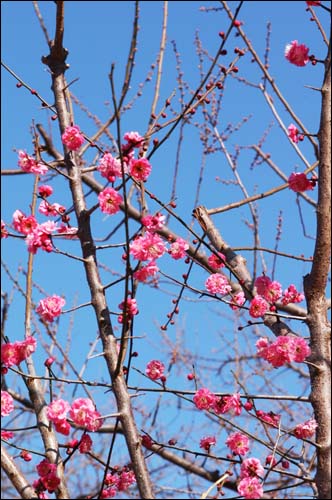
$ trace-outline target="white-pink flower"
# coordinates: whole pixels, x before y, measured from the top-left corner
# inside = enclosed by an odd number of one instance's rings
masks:
[[[65,420],[67,416],[67,414],[70,408],[70,404],[66,401],[62,399],[56,399],[58,400],[53,400],[48,406],[46,412],[48,419],[54,423],[58,421]]]
[[[212,273],[207,279],[205,283],[205,286],[208,291],[213,294],[227,295],[231,291],[231,287],[226,277],[221,274],[217,273]]]
[[[215,445],[216,444],[216,440],[215,436],[205,436],[207,437],[203,437],[200,441],[200,448],[208,452],[209,454],[211,446]]]
[[[114,182],[117,178],[121,178],[122,176],[121,162],[120,159],[115,158],[109,153],[105,153],[101,159],[100,159],[98,164],[97,169],[103,177],[107,178],[110,182]]]
[[[249,312],[250,316],[256,318],[264,316],[264,314],[268,311],[269,307],[269,305],[267,301],[261,296],[260,295],[256,295],[252,300],[250,304]]]
[[[70,418],[78,425],[83,427],[90,431],[94,432],[100,428],[102,424],[101,414],[97,411],[96,411],[93,403],[90,399],[86,398],[77,398],[72,404],[69,413]]]
[[[130,247],[130,254],[135,258],[139,260],[146,261],[144,260],[153,261],[162,256],[166,251],[166,247],[164,242],[158,234],[148,232],[143,236],[137,237],[131,242]]]
[[[44,299],[41,299],[37,308],[36,311],[41,317],[44,321],[49,322],[53,322],[56,317],[60,316],[62,312],[62,308],[65,304],[65,300],[61,297],[54,294],[54,295],[48,297]]]
[[[240,470],[240,478],[242,479],[248,477],[262,478],[264,475],[264,469],[259,459],[253,458],[249,458],[244,460],[243,459]]]
[[[145,372],[148,377],[152,380],[157,380],[164,376],[165,365],[160,361],[158,360],[152,360],[147,364]]]
[[[297,425],[294,430],[294,432],[295,436],[299,439],[307,439],[313,436],[314,436],[316,429],[318,425],[315,419],[313,418],[309,420]]]
[[[31,156],[26,153],[25,151],[19,149],[18,153],[19,159],[18,164],[22,170],[26,172],[31,173],[42,175],[47,174],[48,170],[47,166],[39,162],[39,163]]]
[[[241,479],[237,487],[238,493],[246,499],[253,499],[255,500],[261,498],[263,495],[263,488],[261,483],[259,479],[255,477],[246,477],[242,479]]]
[[[186,252],[189,248],[189,244],[183,239],[181,238],[177,238],[175,242],[172,243],[168,252],[171,256],[173,259],[178,260],[186,256]]]
[[[1,390],[1,416],[8,416],[14,409],[14,405],[12,396],[6,391]]]

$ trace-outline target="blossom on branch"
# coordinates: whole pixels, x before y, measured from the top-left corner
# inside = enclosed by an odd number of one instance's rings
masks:
[[[101,211],[105,213],[112,214],[117,213],[120,209],[120,204],[123,203],[123,198],[115,189],[111,187],[107,187],[102,191],[98,194],[98,198]]]
[[[54,294],[54,295],[45,298],[40,300],[36,311],[41,317],[44,321],[52,323],[56,317],[60,316],[62,312],[62,308],[65,304],[65,300],[61,297]]]
[[[160,361],[158,360],[152,360],[147,364],[145,372],[148,377],[152,380],[157,380],[164,376],[165,365]]]
[[[147,260],[152,261],[162,256],[166,251],[166,247],[164,242],[161,237],[157,234],[147,232],[144,236],[136,237],[130,244],[130,253],[135,259],[143,261]]]
[[[299,439],[307,439],[314,436],[316,429],[318,426],[317,421],[313,418],[309,420],[297,425],[294,430],[294,432],[295,436]]]
[[[175,242],[172,243],[168,252],[173,259],[178,260],[186,256],[186,252],[189,248],[189,244],[183,239],[181,238],[177,238]]]
[[[81,132],[79,127],[76,125],[72,126],[70,126],[65,129],[65,131],[62,135],[62,141],[65,146],[70,150],[73,151],[77,151],[85,141],[85,140]]]
[[[7,391],[1,390],[1,416],[8,416],[14,409],[13,399],[12,397]]]
[[[216,444],[216,440],[215,436],[205,436],[207,437],[203,437],[200,441],[200,448],[208,452],[209,454],[211,446],[215,445]]]
[[[28,155],[25,151],[19,149],[18,153],[19,159],[18,164],[23,171],[28,173],[32,173],[42,175],[47,174],[48,170],[47,166],[41,163],[36,161],[32,156]]]
[[[146,181],[151,173],[152,167],[148,160],[145,158],[141,158],[139,159],[130,159],[129,164],[129,172],[132,177],[137,181]]]
[[[305,138],[304,137],[303,135],[299,133],[299,131],[295,125],[294,124],[290,124],[288,127],[288,136],[291,140],[292,142],[297,143],[300,141],[301,141]]]
[[[288,61],[294,65],[302,67],[306,65],[309,61],[309,48],[303,44],[299,44],[296,39],[289,44],[286,45],[285,52],[285,56]]]
[[[217,273],[212,273],[207,279],[205,283],[206,288],[211,294],[215,294],[219,293],[221,295],[226,295],[231,292],[231,287],[229,283],[227,278],[221,274]]]
[[[258,499],[262,497],[263,495],[263,488],[261,483],[259,479],[255,477],[246,477],[242,479],[241,479],[237,487],[237,489],[238,493],[246,499]]]
[[[309,190],[313,190],[315,185],[315,183],[307,178],[305,173],[297,173],[293,172],[288,179],[289,188],[295,192],[303,192]]]
[[[235,455],[245,455],[249,450],[249,440],[247,436],[240,432],[236,432],[231,434],[230,434],[228,438],[226,440],[226,444]]]
[[[197,408],[201,410],[207,409],[212,409],[214,404],[215,404],[216,398],[215,394],[210,391],[209,389],[205,388],[200,388],[196,393],[193,398],[193,401]]]
[[[37,342],[34,337],[31,336],[23,341],[17,341],[13,343],[6,343],[2,344],[1,349],[1,361],[5,367],[9,367],[14,365],[18,365],[33,353],[36,349]]]

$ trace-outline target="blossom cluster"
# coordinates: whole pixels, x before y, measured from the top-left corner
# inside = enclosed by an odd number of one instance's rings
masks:
[[[316,179],[308,179],[305,173],[293,172],[288,179],[289,188],[295,192],[303,192],[314,189],[316,183]]]
[[[24,151],[19,149],[18,154],[18,164],[23,171],[29,173],[37,174],[42,175],[47,174],[48,170],[47,166],[42,163],[38,162],[31,156]]]
[[[263,489],[261,480],[264,474],[264,469],[259,459],[253,457],[244,460],[241,464],[240,471],[240,480],[237,487],[238,493],[243,496],[247,499],[260,499],[263,495]]]
[[[103,421],[100,414],[96,409],[92,401],[87,398],[78,398],[73,401],[71,405],[66,401],[62,399],[54,400],[49,404],[46,411],[48,419],[53,423],[57,432],[68,436],[70,432],[70,425],[67,419],[67,413],[69,412],[70,419],[77,425],[81,426],[89,431],[94,432],[102,426]]]
[[[33,482],[33,486],[38,493],[38,498],[46,498],[46,496],[40,494],[46,490],[50,493],[54,492],[58,487],[60,483],[60,479],[57,475],[57,465],[50,463],[48,459],[43,459],[36,467],[39,477],[40,478]]]
[[[127,467],[123,467],[122,469],[112,473],[108,473],[105,478],[105,484],[108,488],[103,489],[101,493],[101,498],[112,498],[119,492],[127,490],[130,486],[136,482],[136,478],[135,477],[134,472]]]
[[[304,361],[309,356],[311,352],[310,348],[304,338],[293,336],[281,335],[273,342],[269,342],[268,338],[260,338],[256,343],[257,351],[257,355],[268,361],[275,369],[293,361],[300,363]]]
[[[202,388],[197,390],[193,398],[193,401],[196,407],[201,410],[212,410],[218,414],[230,413],[237,416],[241,414],[242,408],[240,397],[238,393],[228,396],[218,396],[206,388]]]
[[[292,142],[297,143],[300,141],[303,141],[304,137],[302,133],[301,135],[299,131],[297,128],[294,124],[290,124],[288,127],[288,135]]]
[[[17,341],[13,343],[6,343],[2,344],[1,349],[1,363],[7,368],[14,365],[18,365],[22,362],[34,352],[36,348],[37,342],[35,338],[30,336],[23,341]]]
[[[313,437],[315,433],[315,431],[318,425],[315,419],[313,418],[309,420],[297,425],[294,430],[294,435],[299,439],[307,439]]]
[[[12,397],[7,391],[1,390],[1,416],[8,416],[14,409],[13,399]]]

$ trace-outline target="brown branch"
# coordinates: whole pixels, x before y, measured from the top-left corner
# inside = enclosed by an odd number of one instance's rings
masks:
[[[38,499],[38,496],[35,490],[30,484],[25,477],[22,472],[13,459],[7,451],[3,444],[1,444],[1,466],[20,496],[20,498],[27,499]]]

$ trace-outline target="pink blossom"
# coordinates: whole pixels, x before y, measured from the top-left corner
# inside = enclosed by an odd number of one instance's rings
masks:
[[[49,474],[55,474],[57,469],[57,468],[56,464],[54,464],[50,463],[48,459],[43,459],[36,467],[37,472],[40,477],[44,477],[48,475]]]
[[[7,238],[8,236],[8,231],[7,231],[5,222],[2,219],[1,221],[1,238]]]
[[[56,432],[58,432],[62,434],[67,436],[70,434],[71,428],[71,427],[68,421],[61,419],[63,420],[58,420],[54,421],[54,425]]]
[[[258,295],[256,295],[252,300],[250,304],[249,312],[250,316],[251,316],[255,318],[262,317],[267,312],[269,308],[269,304],[267,302],[262,296]]]
[[[136,279],[141,282],[146,282],[148,278],[149,277],[153,277],[158,273],[159,269],[156,264],[155,261],[149,261],[148,264],[135,271],[133,275],[134,279]]]
[[[244,459],[241,465],[240,472],[240,477],[241,479],[251,477],[263,477],[264,475],[264,469],[259,459],[255,458],[247,458],[249,459]]]
[[[136,259],[140,260],[145,261],[145,260],[152,261],[160,257],[165,253],[166,249],[165,243],[159,235],[148,232],[143,236],[137,237],[131,242],[130,247],[130,254]]]
[[[161,378],[164,374],[165,366],[161,361],[157,360],[152,360],[147,364],[145,372],[148,377],[152,380],[157,380]]]
[[[31,336],[23,341],[18,341],[14,343],[7,343],[2,345],[1,350],[1,362],[7,367],[14,365],[18,365],[28,357],[35,351],[37,343],[36,339]]]
[[[200,448],[208,452],[209,454],[210,450],[210,447],[216,444],[216,440],[215,436],[205,436],[207,437],[203,437],[200,441]]]
[[[47,166],[41,163],[38,163],[32,156],[28,155],[25,151],[19,150],[18,153],[19,159],[18,164],[22,170],[26,172],[31,173],[42,175],[47,174],[48,170]]]
[[[295,125],[294,124],[290,124],[288,127],[288,136],[291,140],[292,142],[297,143],[300,141],[301,141],[305,138],[304,137],[303,135],[299,133],[299,131]]]
[[[284,289],[282,300],[283,305],[286,305],[290,303],[298,303],[305,299],[304,294],[297,291],[295,285],[291,284],[285,291]]]
[[[77,398],[72,404],[69,413],[70,418],[78,425],[85,428],[90,431],[94,432],[100,428],[102,424],[102,420],[100,417],[100,412],[96,411],[93,403],[90,399],[86,398]]]
[[[48,406],[46,412],[47,416],[50,421],[55,422],[61,420],[65,420],[68,412],[70,408],[70,404],[66,401],[62,399],[57,399],[59,400],[53,400]]]
[[[23,458],[24,461],[28,462],[32,460],[32,454],[26,451],[27,450],[22,450],[20,453],[20,457]]]
[[[307,178],[305,173],[297,173],[293,172],[288,179],[289,188],[295,192],[303,192],[309,190],[313,190],[314,188],[314,183],[312,182]]]
[[[32,230],[38,226],[38,225],[37,221],[34,216],[27,216],[20,210],[16,210],[13,215],[13,225],[16,231],[17,231],[23,234],[29,234]]]
[[[126,132],[124,135],[124,140],[128,142],[131,147],[135,148],[140,147],[143,141],[144,141],[144,137],[143,137],[137,132],[132,131],[130,132]]]
[[[12,396],[6,391],[1,390],[1,416],[6,416],[10,414],[14,409],[14,405]]]
[[[275,467],[277,465],[277,461],[274,456],[270,454],[270,456],[269,454],[266,458],[265,464],[268,465],[270,465],[271,468]]]
[[[47,490],[50,493],[54,492],[58,487],[60,483],[60,480],[56,474],[57,473],[50,473],[40,478],[43,485]]]
[[[66,128],[64,133],[62,135],[62,141],[63,143],[69,150],[76,151],[81,147],[85,140],[81,132],[79,127],[76,125],[72,126],[70,126]]]
[[[47,200],[42,200],[39,206],[38,211],[44,215],[47,216],[57,216],[62,215],[65,213],[66,209],[65,207],[57,203],[50,204]]]
[[[193,398],[193,401],[197,408],[201,410],[207,410],[212,408],[216,400],[216,398],[215,394],[210,391],[209,389],[205,388],[200,388],[196,393]]]
[[[114,188],[108,187],[99,193],[98,198],[100,207],[102,212],[110,214],[116,214],[120,209],[120,204],[123,203],[123,198]]]
[[[112,498],[116,496],[117,492],[118,491],[114,488],[106,488],[108,489],[103,489],[101,493],[101,498],[104,499]]]
[[[36,311],[41,317],[44,321],[52,323],[56,317],[60,316],[62,312],[62,308],[65,304],[65,300],[61,297],[54,294],[54,295],[45,298],[40,300]]]
[[[129,163],[129,171],[131,176],[137,181],[146,181],[151,173],[152,167],[148,160],[145,158],[141,158],[139,159],[131,159]]]
[[[258,478],[254,477],[246,477],[242,479],[241,480],[238,485],[237,488],[238,493],[246,499],[258,499],[262,497],[264,492],[263,493],[263,488],[261,483]]]
[[[315,419],[313,418],[309,420],[297,425],[294,430],[294,432],[295,436],[299,439],[307,439],[313,436],[314,436],[316,429],[318,425]]]
[[[114,182],[118,178],[122,178],[121,160],[115,158],[109,153],[105,153],[99,161],[99,164],[96,169],[100,172],[103,177],[107,178],[110,182]]]
[[[299,363],[304,361],[311,354],[311,350],[305,339],[304,339],[300,337],[295,337],[294,342],[294,361]]]
[[[264,296],[264,294],[272,282],[270,278],[267,276],[264,275],[260,276],[255,279],[254,285],[256,288],[258,296],[259,295]]]
[[[226,295],[231,292],[231,287],[226,277],[221,274],[218,273],[214,273],[209,276],[205,282],[205,286],[208,291],[213,294],[217,294],[218,293],[222,295]]]
[[[279,425],[280,420],[281,416],[271,411],[267,413],[262,410],[257,410],[256,414],[261,420],[270,425],[274,427],[278,427]]]
[[[53,247],[51,238],[51,234],[57,230],[57,224],[52,221],[46,221],[45,223],[39,224],[28,234],[25,241],[28,247],[28,251],[31,253],[36,254],[37,250],[40,248],[48,253],[53,251]]]
[[[45,198],[53,194],[53,189],[50,185],[46,185],[46,184],[44,185],[40,185],[38,188],[38,192],[41,197]]]
[[[124,314],[126,314],[126,318],[127,320],[131,319],[134,315],[138,314],[139,311],[138,311],[136,299],[133,299],[129,297],[127,299],[119,304],[119,308],[124,312],[119,316],[118,317],[118,322],[123,324]]]
[[[226,444],[231,450],[235,455],[245,455],[249,450],[249,441],[248,437],[240,432],[236,432],[231,434],[230,434],[226,441]]]
[[[90,452],[92,448],[93,442],[91,438],[88,434],[84,434],[82,437],[78,448],[80,453],[82,454]]]
[[[209,264],[211,268],[212,268],[215,270],[222,269],[220,268],[225,267],[226,258],[225,255],[220,252],[218,252],[218,256],[214,254],[214,253],[209,256],[208,261]]]
[[[186,256],[186,250],[188,250],[189,246],[189,245],[185,240],[181,238],[177,238],[175,242],[172,243],[168,252],[171,256],[173,259],[178,260]]]
[[[238,292],[238,293],[232,296],[232,303],[230,303],[230,306],[232,310],[237,310],[240,308],[237,306],[242,306],[245,302],[246,300],[244,292]]]
[[[238,392],[230,396],[222,396],[216,399],[213,409],[218,414],[223,414],[229,412],[233,415],[237,416],[241,414],[242,410],[242,406],[240,396]]]
[[[60,225],[57,230],[57,234],[61,234],[65,239],[77,239],[78,228],[76,227],[69,227],[64,224],[60,224]]]
[[[14,437],[14,433],[11,431],[1,430],[1,439],[8,440],[13,438]]]
[[[119,491],[124,491],[129,488],[132,484],[136,482],[136,479],[133,471],[125,471],[125,470],[121,472],[119,481],[117,486]]]
[[[272,364],[273,368],[277,368],[293,361],[298,362],[302,362],[310,355],[311,351],[306,341],[300,337],[281,335],[273,342],[268,342],[267,338],[259,339],[256,343],[257,350],[257,355]]]
[[[267,287],[264,292],[263,296],[268,302],[273,304],[274,303],[278,300],[279,300],[282,295],[282,287],[280,283],[276,281],[272,281]]]
[[[286,45],[285,52],[285,56],[288,61],[294,65],[304,67],[309,61],[309,48],[303,44],[299,44],[297,40],[295,40],[290,43]]]
[[[142,224],[146,227],[148,231],[153,232],[157,231],[163,228],[164,226],[165,221],[166,217],[165,216],[160,214],[161,213],[158,213],[154,215],[148,215],[142,218],[141,220]]]

